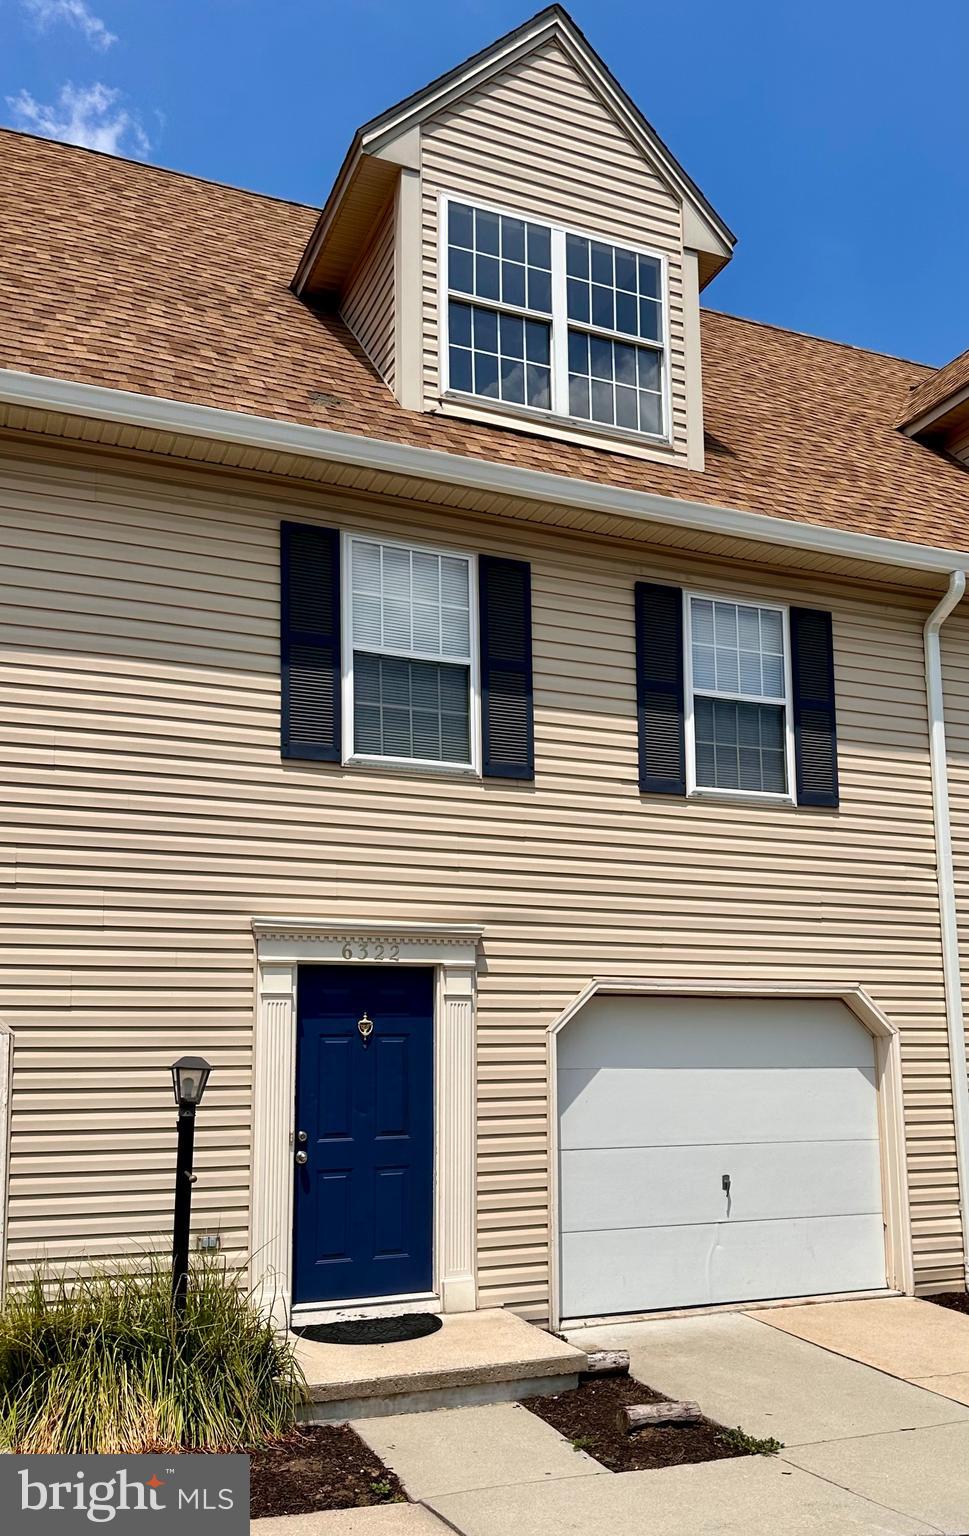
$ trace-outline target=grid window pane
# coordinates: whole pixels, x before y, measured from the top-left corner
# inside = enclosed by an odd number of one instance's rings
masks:
[[[785,672],[783,615],[777,610],[704,598],[690,598],[690,638],[694,696],[695,779],[698,787],[766,793],[787,793]],[[713,697],[714,693],[733,697]]]
[[[569,414],[621,428],[660,435],[662,430],[662,402],[657,376],[657,391],[641,387],[644,375],[638,358],[645,349],[598,335],[573,330],[569,331]]]
[[[738,789],[757,792],[784,793],[787,788],[786,763],[783,747],[784,729],[784,707],[779,705],[696,697],[694,716],[697,786],[705,788]]]
[[[535,309],[547,314],[551,313],[551,244],[549,228],[522,220],[451,201],[448,210],[448,278],[450,290],[481,299]]]
[[[470,708],[469,671],[466,666],[373,655],[362,652],[354,652],[354,752],[369,755],[466,764],[470,762]]]
[[[662,334],[661,294],[661,264],[657,258],[641,255],[622,247],[569,234],[566,239],[566,263],[569,320],[588,324],[590,315],[593,324],[646,340],[659,341]]]
[[[532,404],[547,408],[550,403],[550,327],[548,323],[458,302],[452,299],[449,303],[449,332],[453,338],[455,324],[459,336],[468,338],[467,345],[451,343],[449,347],[450,387],[519,405]]]
[[[691,601],[691,635],[695,687],[783,701],[786,695],[783,626],[782,615],[778,610],[694,597]]]
[[[664,436],[662,273],[661,261],[623,246],[566,232],[561,245],[553,241],[551,228],[522,218],[449,201],[447,223],[449,290],[449,388],[513,405],[558,411],[620,429],[660,437]],[[557,263],[564,260],[565,311],[570,324],[562,341],[569,355],[567,400],[554,399],[551,365],[552,326],[553,244]]]
[[[352,629],[354,647],[369,650],[392,650],[470,662],[470,567],[467,559],[353,539],[351,553]]]

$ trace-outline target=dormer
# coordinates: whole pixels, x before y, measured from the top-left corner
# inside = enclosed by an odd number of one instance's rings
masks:
[[[701,469],[704,439],[698,293],[731,258],[734,237],[560,7],[553,6],[359,130],[298,267],[293,287],[308,302],[334,304],[401,405]]]
[[[911,391],[898,425],[905,434],[969,467],[969,351],[965,351],[926,379]]]

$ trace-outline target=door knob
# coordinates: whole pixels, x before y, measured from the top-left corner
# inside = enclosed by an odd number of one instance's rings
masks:
[[[302,1150],[298,1150],[295,1155],[295,1162],[299,1165],[305,1165],[308,1160],[308,1154]]]

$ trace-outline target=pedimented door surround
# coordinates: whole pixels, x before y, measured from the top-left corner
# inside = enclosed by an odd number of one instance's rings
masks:
[[[291,1318],[297,966],[301,964],[374,964],[435,966],[437,977],[435,1004],[435,1292],[443,1312],[474,1310],[476,1303],[474,1235],[474,1020],[476,953],[482,930],[478,925],[396,924],[257,918],[252,921],[257,957],[257,1002],[254,1046],[252,1183],[250,1229],[250,1283],[255,1301],[283,1328]]]

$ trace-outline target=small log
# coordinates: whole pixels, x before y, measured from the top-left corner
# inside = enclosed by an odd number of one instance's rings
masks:
[[[619,1429],[629,1433],[642,1429],[667,1425],[688,1425],[700,1421],[703,1416],[697,1403],[690,1401],[669,1401],[629,1406],[619,1411]]]
[[[595,1375],[618,1374],[628,1374],[630,1366],[629,1352],[620,1350],[614,1351],[603,1350],[590,1352],[587,1356],[587,1362],[583,1374]]]

